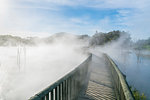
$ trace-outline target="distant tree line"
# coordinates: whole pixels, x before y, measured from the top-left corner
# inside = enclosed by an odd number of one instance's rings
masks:
[[[89,38],[91,38],[87,35],[75,35],[64,33],[57,33],[55,34],[44,38],[34,37],[27,37],[23,38],[18,36],[6,35],[0,35],[0,46],[15,46],[22,45],[35,46],[42,43],[49,44],[53,43],[53,42],[61,40],[62,40],[65,36],[67,41],[68,38],[76,37],[78,40],[82,40],[80,41],[84,40],[88,41]]]
[[[18,36],[6,35],[0,35],[0,46],[11,46],[24,45],[35,45],[35,43],[34,39],[37,39],[35,37],[33,38],[34,37],[22,38]]]
[[[146,39],[139,40],[134,44],[134,48],[138,50],[150,50],[150,38]]]
[[[130,35],[126,32],[117,30],[118,31],[113,31],[106,33],[100,32],[96,32],[92,37],[90,41],[90,45],[92,46],[101,45],[105,45],[107,43],[119,40],[120,39],[122,40],[120,42],[124,45],[129,45],[131,41],[131,39]]]
[[[106,33],[101,32],[97,32],[92,36],[91,37],[87,35],[75,35],[64,33],[57,33],[48,37],[43,38],[35,37],[30,37],[22,38],[18,36],[6,35],[0,35],[0,46],[12,46],[23,45],[27,45],[32,46],[37,45],[41,43],[45,43],[48,44],[52,43],[56,40],[58,41],[65,37],[68,37],[65,39],[72,38],[74,35],[78,40],[85,41],[89,41],[89,46],[105,45],[105,44],[115,41],[119,40],[120,41],[121,39],[120,45],[125,46],[129,45],[131,40],[130,36],[127,32],[116,30],[118,31],[113,31]]]

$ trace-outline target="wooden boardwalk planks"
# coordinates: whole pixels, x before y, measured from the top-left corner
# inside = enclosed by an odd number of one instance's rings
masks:
[[[85,88],[83,88],[78,98],[78,100],[116,100],[116,99],[113,86],[112,83],[112,79],[111,74],[109,68],[105,63],[105,61],[103,57],[99,57],[95,55],[92,56],[92,61],[90,67],[90,74],[89,79],[87,83]]]

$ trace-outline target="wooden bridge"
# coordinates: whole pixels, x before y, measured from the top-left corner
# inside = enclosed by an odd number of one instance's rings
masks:
[[[90,54],[88,58],[81,64],[75,69],[71,72],[56,82],[29,99],[30,100],[134,100],[134,98],[129,88],[124,76],[110,57],[105,54],[104,54],[101,56],[97,56],[93,54]]]

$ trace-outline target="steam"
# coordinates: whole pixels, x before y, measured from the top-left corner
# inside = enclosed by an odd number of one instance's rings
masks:
[[[98,55],[100,55],[97,53],[105,53],[111,56],[112,57],[116,57],[120,54],[124,52],[132,50],[131,44],[129,43],[131,43],[130,36],[129,34],[125,34],[121,35],[117,40],[114,40],[105,44],[106,45],[97,45],[93,47],[90,48],[90,52],[94,53]],[[99,39],[98,41],[100,41]]]
[[[86,59],[87,55],[83,50],[84,47],[87,46],[87,43],[79,40],[76,35],[64,35],[60,37],[62,38],[55,38],[54,42],[50,44],[39,44],[41,45],[30,47],[32,46],[26,46],[6,47],[0,47],[1,52],[0,53],[0,100],[26,100],[30,98],[32,96],[48,86],[65,75],[72,70],[85,59]]]
[[[87,51],[97,55],[101,56],[101,53],[106,53],[112,57],[113,56],[118,56],[117,54],[122,51],[127,50],[126,47],[122,46],[126,40],[126,36],[121,36],[117,41],[109,42],[106,44],[102,46],[98,46],[91,47],[87,50],[88,44],[88,38],[85,39],[82,37],[70,34],[62,33],[60,34],[56,34],[52,36],[51,36],[50,40],[46,39],[46,42],[42,42],[43,40],[41,39],[33,41],[38,45],[34,46],[30,46],[21,44],[17,46],[14,46],[0,47],[1,52],[0,53],[0,100],[26,100],[28,99],[35,94],[39,92],[68,73],[71,71],[78,65],[87,58]],[[51,43],[46,43],[49,42]]]
[[[118,66],[121,71],[125,74],[127,73],[126,71],[126,67],[128,64],[129,63],[127,59],[129,58],[127,58],[129,54],[129,53],[133,51],[131,44],[130,45],[131,41],[129,39],[128,41],[128,36],[129,38],[128,34],[124,35],[120,35],[122,36],[117,40],[110,42],[106,43],[106,44],[101,46],[97,46],[90,48],[90,50],[89,51],[94,54],[98,56],[101,56],[103,52],[104,53],[105,53],[111,57],[115,62]]]

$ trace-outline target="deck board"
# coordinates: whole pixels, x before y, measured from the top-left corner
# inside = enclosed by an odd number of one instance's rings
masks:
[[[90,74],[89,79],[85,87],[86,88],[83,88],[78,98],[78,100],[116,100],[114,90],[114,88],[112,84],[112,79],[109,68],[108,67],[107,65],[106,67],[105,60],[101,57],[99,57],[95,55],[92,56],[92,61],[90,65]]]

